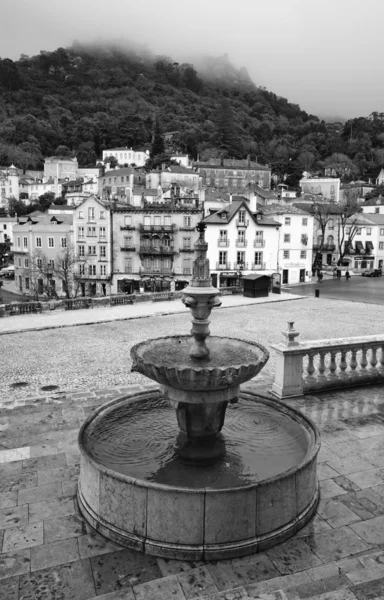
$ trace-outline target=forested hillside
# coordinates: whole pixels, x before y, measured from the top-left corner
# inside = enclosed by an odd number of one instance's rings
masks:
[[[40,168],[44,156],[68,152],[77,156],[80,166],[92,166],[103,149],[115,146],[138,146],[151,143],[156,121],[163,132],[175,132],[172,149],[190,153],[194,158],[223,155],[241,158],[249,154],[262,163],[269,163],[278,174],[289,173],[294,181],[302,171],[331,165],[342,173],[346,170],[354,176],[361,176],[384,163],[384,113],[375,113],[367,118],[354,119],[345,123],[328,124],[275,94],[253,84],[245,69],[235,69],[226,56],[201,62],[196,70],[192,64],[178,64],[168,57],[156,56],[143,49],[128,50],[115,46],[98,47],[76,43],[71,47],[30,57],[23,55],[15,62],[5,58],[0,61],[0,164],[14,163],[23,168]]]

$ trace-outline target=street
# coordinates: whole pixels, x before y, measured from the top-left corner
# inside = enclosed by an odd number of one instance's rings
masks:
[[[384,305],[384,277],[370,278],[357,275],[352,277],[348,282],[344,276],[341,280],[325,279],[319,284],[315,279],[314,283],[289,286],[283,286],[283,291],[288,292],[292,294],[314,296],[317,288],[321,298],[334,299],[338,299],[353,302],[361,302]]]

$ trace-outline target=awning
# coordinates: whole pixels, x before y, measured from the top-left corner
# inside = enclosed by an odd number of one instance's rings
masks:
[[[367,241],[366,244],[366,251],[369,255],[374,249],[374,247],[372,242],[371,241]]]
[[[355,246],[356,244],[356,252],[359,253],[365,253],[365,251],[364,247],[363,242],[359,241],[356,241]]]

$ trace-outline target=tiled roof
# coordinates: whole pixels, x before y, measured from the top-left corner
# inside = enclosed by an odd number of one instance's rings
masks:
[[[269,190],[266,190],[258,185],[256,185],[254,189],[255,194],[256,194],[264,198],[265,199],[277,199],[277,197],[275,193]]]
[[[270,215],[276,214],[280,215],[287,214],[304,214],[308,212],[307,210],[291,205],[272,204],[263,207],[263,212],[266,214],[272,214]]]
[[[182,165],[171,165],[166,168],[166,171],[174,173],[194,175],[199,175],[194,170],[187,168]]]
[[[248,208],[244,201],[236,201],[229,203],[226,207],[221,209],[215,213],[206,217],[203,221],[209,224],[228,224],[233,218],[241,207]],[[280,226],[280,224],[272,219],[266,217],[262,214],[258,213],[257,222],[255,215],[254,215],[248,211],[248,216],[260,225],[271,226]],[[225,218],[221,215],[225,214]]]
[[[372,223],[376,225],[384,225],[384,214],[370,213],[363,213],[359,214],[359,219]]]

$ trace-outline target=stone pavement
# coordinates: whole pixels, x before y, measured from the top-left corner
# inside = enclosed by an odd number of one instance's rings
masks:
[[[307,396],[288,402],[314,420],[322,432],[322,444],[318,464],[321,498],[315,519],[290,540],[263,553],[239,559],[205,563],[192,563],[154,558],[123,548],[102,538],[87,527],[77,512],[75,497],[79,465],[77,435],[81,422],[100,404],[126,392],[144,388],[132,385],[127,388],[58,393],[0,403],[0,600],[209,600],[239,600],[251,598],[262,600],[370,600],[384,598],[384,406],[383,387],[377,386]],[[243,391],[261,391],[260,385],[249,382]]]
[[[176,314],[185,312],[189,314],[189,309],[184,306],[179,298],[173,301],[155,302],[145,302],[129,305],[74,310],[66,311],[60,310],[39,314],[32,314],[8,317],[0,319],[0,334],[56,328],[99,323],[105,323],[113,321],[121,321],[163,315]],[[306,297],[285,293],[280,294],[273,294],[264,298],[248,298],[238,295],[227,295],[221,297],[222,305],[220,309],[254,305],[300,299]]]

